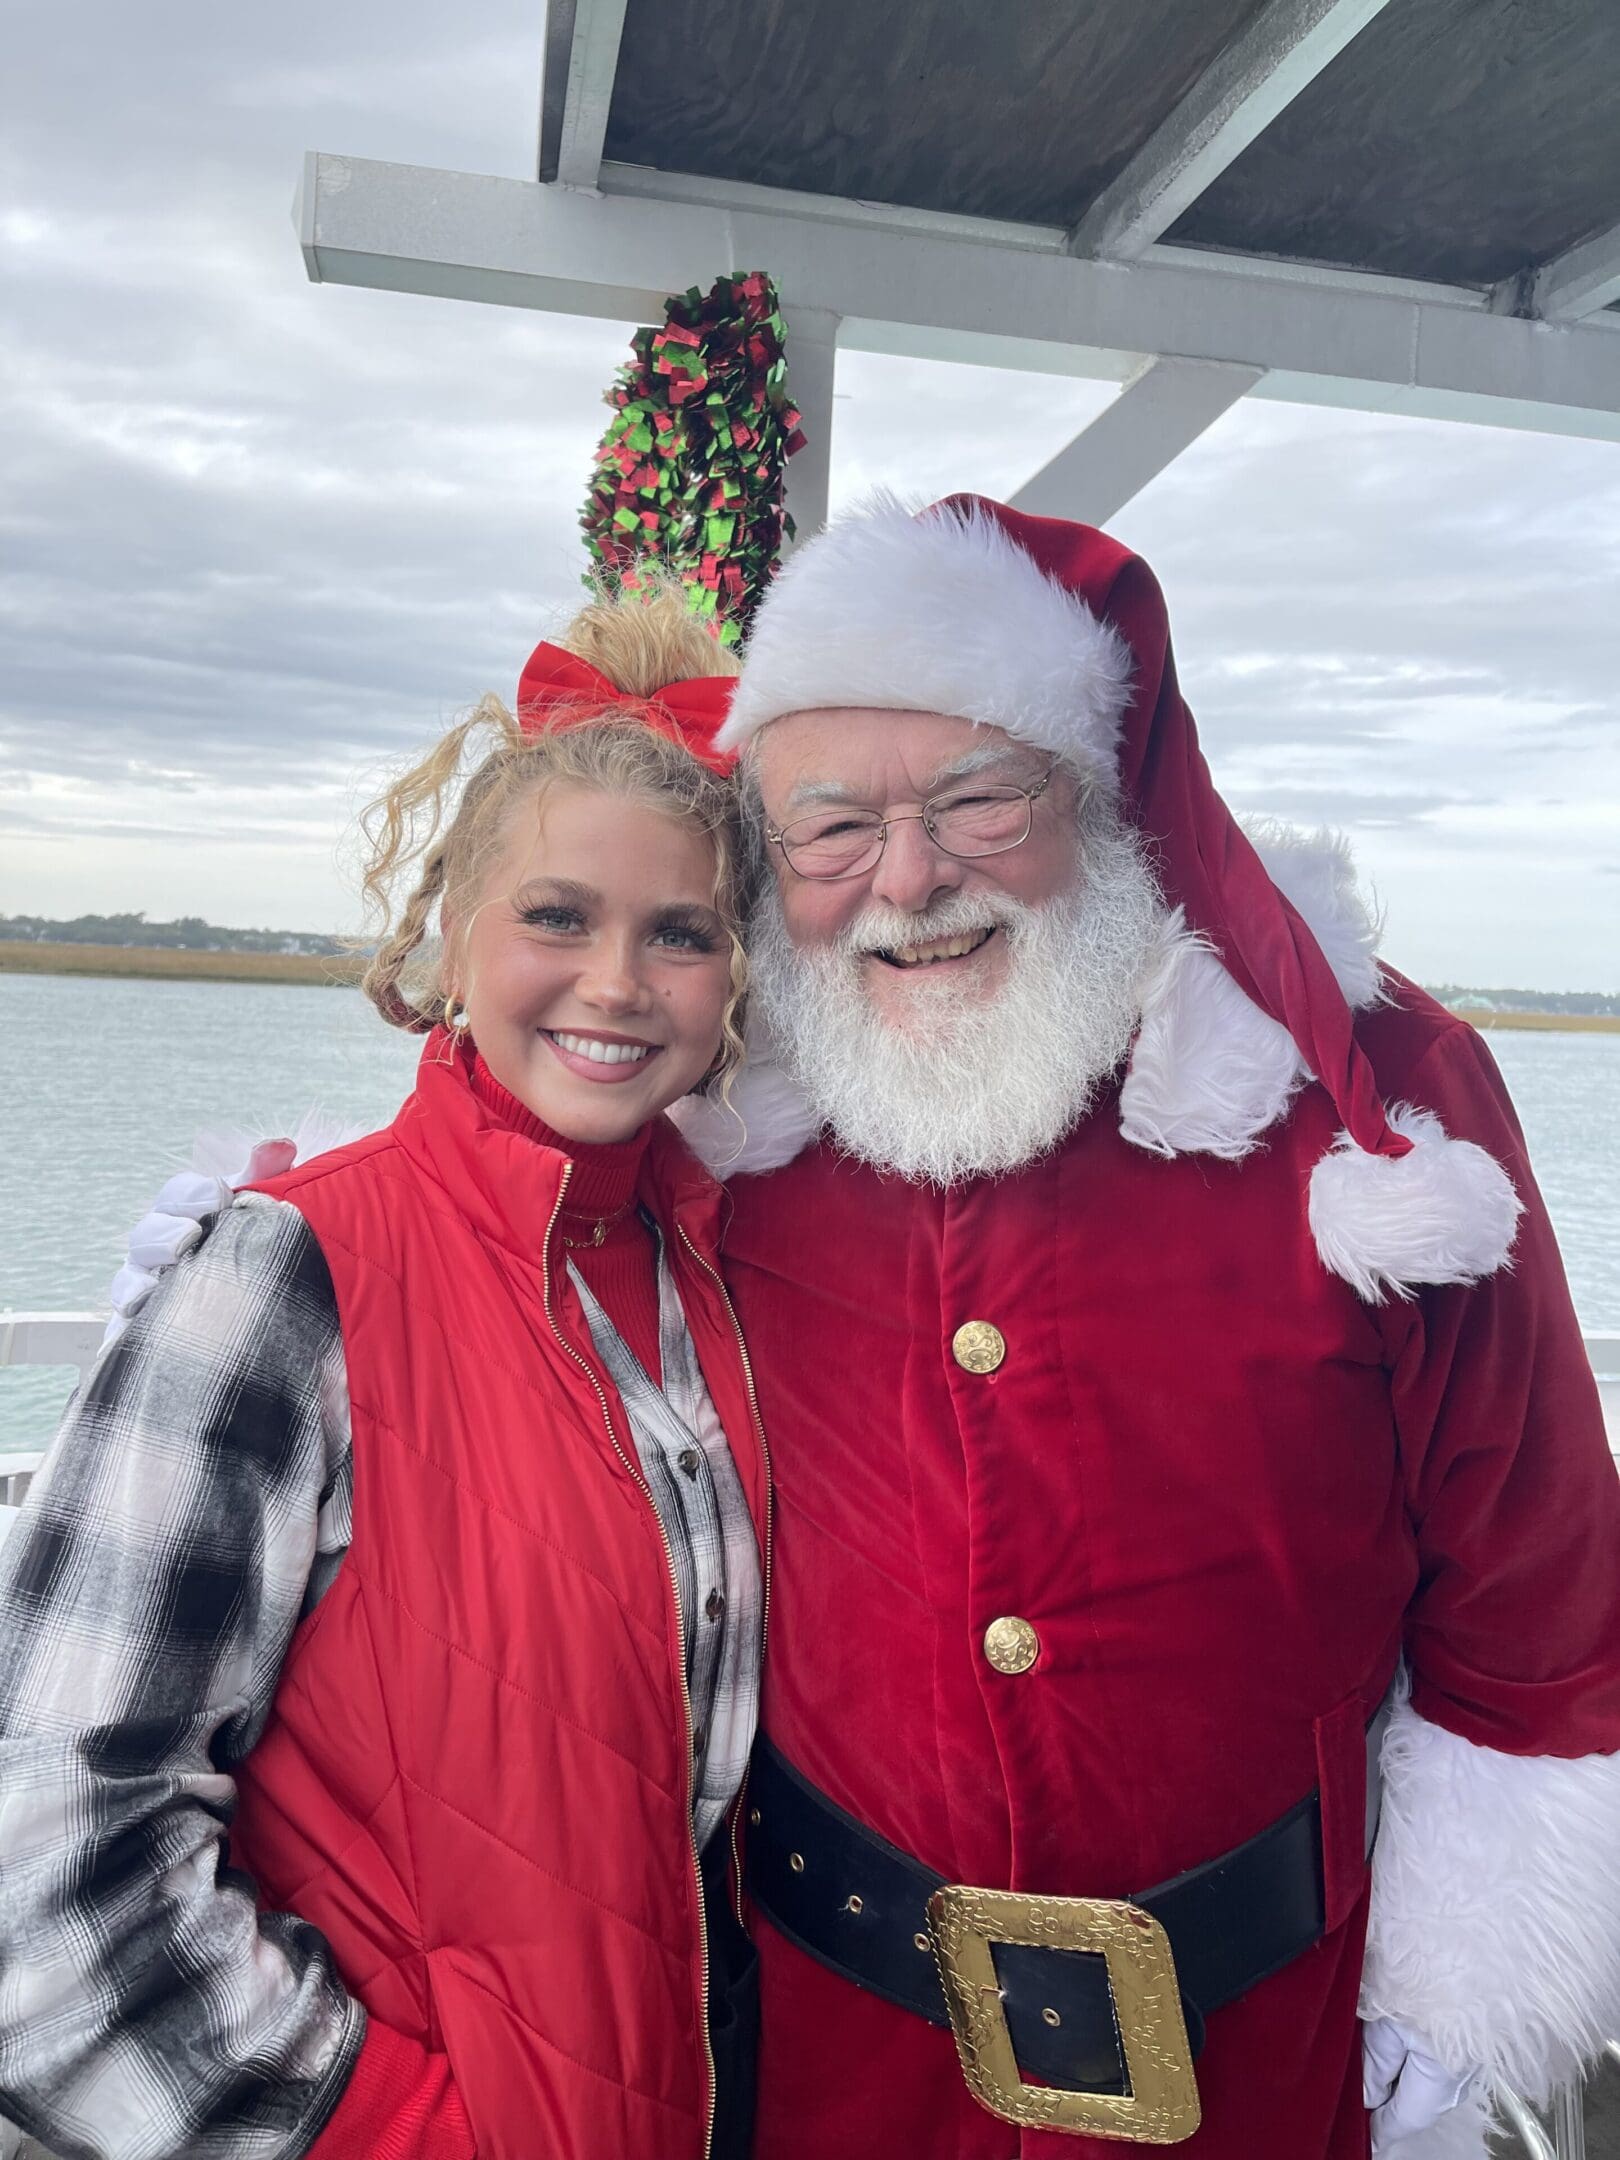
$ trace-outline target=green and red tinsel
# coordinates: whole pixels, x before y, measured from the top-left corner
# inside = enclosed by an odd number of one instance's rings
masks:
[[[595,470],[581,522],[595,564],[622,577],[643,560],[664,566],[691,587],[698,612],[717,619],[723,642],[738,642],[779,563],[782,540],[795,530],[783,507],[785,463],[803,444],[799,415],[787,395],[784,327],[777,291],[768,275],[758,272],[719,278],[706,296],[695,287],[668,300],[664,325],[635,332],[630,359],[606,396],[615,414],[596,454]]]

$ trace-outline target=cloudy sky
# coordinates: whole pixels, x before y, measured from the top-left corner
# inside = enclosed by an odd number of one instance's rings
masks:
[[[287,213],[306,148],[520,176],[531,172],[541,49],[541,1],[284,0],[273,10],[87,0],[67,18],[29,9],[10,28],[0,156],[0,913],[132,909],[303,929],[353,925],[343,839],[370,781],[485,687],[508,688],[532,639],[567,614],[582,559],[574,525],[608,384],[631,328],[307,284]],[[1620,989],[1620,723],[1615,706],[1620,447],[1256,403],[1234,411],[1118,518],[1117,530],[1156,564],[1170,597],[1182,674],[1218,775],[1238,806],[1347,827],[1389,917],[1388,952],[1424,980]],[[1108,394],[1096,386],[851,355],[840,366],[834,500],[874,485],[1011,492]]]

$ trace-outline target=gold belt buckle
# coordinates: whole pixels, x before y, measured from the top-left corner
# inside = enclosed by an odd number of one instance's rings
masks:
[[[1040,1896],[951,1885],[934,1892],[927,1909],[929,1932],[966,2081],[977,2101],[998,2117],[1029,2128],[1154,2144],[1180,2143],[1200,2126],[1201,2107],[1170,1944],[1161,1925],[1147,1911],[1118,1900]],[[1079,2093],[1025,2083],[1020,2076],[991,1953],[993,1943],[1095,1953],[1104,1956],[1129,2089],[1125,2094]]]

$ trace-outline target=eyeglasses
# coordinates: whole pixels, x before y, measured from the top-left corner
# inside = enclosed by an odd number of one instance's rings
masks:
[[[977,859],[1016,848],[1029,836],[1035,801],[1048,789],[1055,765],[1031,787],[965,785],[929,799],[920,811],[888,819],[873,811],[829,807],[797,819],[781,829],[766,824],[766,840],[780,848],[790,868],[800,877],[821,882],[855,877],[873,868],[882,856],[891,825],[919,820],[938,849],[958,859]]]

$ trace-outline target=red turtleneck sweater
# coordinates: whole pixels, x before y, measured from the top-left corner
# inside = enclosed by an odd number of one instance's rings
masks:
[[[574,1163],[559,1227],[568,1245],[568,1256],[654,1381],[660,1381],[659,1320],[655,1241],[634,1203],[635,1188],[652,1126],[646,1125],[624,1143],[598,1145],[567,1139],[543,1122],[495,1078],[480,1055],[474,1065],[474,1089],[488,1110],[507,1127],[567,1156]],[[598,1221],[607,1224],[600,1246],[591,1242]]]

